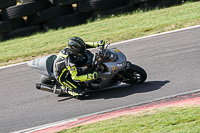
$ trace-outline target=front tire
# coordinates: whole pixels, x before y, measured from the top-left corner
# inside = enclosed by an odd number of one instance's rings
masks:
[[[129,67],[128,65],[127,68],[124,74],[123,73],[123,78],[124,78],[122,82],[124,82],[130,84],[142,84],[147,78],[147,74],[145,70],[139,66],[129,63]]]

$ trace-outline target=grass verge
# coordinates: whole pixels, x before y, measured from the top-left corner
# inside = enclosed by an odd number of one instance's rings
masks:
[[[67,45],[68,38],[74,36],[78,36],[82,38],[86,41],[93,41],[104,40],[109,43],[116,42],[133,38],[149,35],[162,32],[173,30],[200,24],[200,2],[191,2],[193,3],[188,3],[178,6],[162,9],[158,9],[147,12],[139,11],[128,14],[116,16],[99,20],[82,25],[63,29],[56,30],[51,30],[46,33],[40,33],[33,35],[29,37],[19,38],[3,42],[0,43],[0,66],[16,63],[29,60],[37,57],[49,54],[56,53]]]
[[[156,109],[148,111],[146,111],[132,115],[127,115],[121,116],[116,118],[98,122],[93,124],[85,125],[80,126],[58,132],[59,133],[112,133],[199,133],[200,131],[200,106],[192,106],[188,107],[184,106],[186,107],[172,107]]]

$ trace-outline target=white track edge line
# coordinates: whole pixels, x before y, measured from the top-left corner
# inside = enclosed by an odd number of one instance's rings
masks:
[[[132,39],[127,40],[119,42],[113,43],[110,45],[116,45],[129,42],[143,39],[154,37],[167,34],[178,32],[191,29],[196,28],[200,28],[200,25],[196,25],[194,26],[193,26],[185,28],[174,30],[160,33],[146,36]],[[27,63],[25,62],[21,62],[23,63],[19,63],[6,66],[0,67],[0,70],[3,69],[11,67],[13,67]]]
[[[183,31],[196,28],[200,28],[200,25],[196,25],[194,26],[188,27],[180,29],[172,30],[173,31],[168,31],[156,34],[145,36],[137,38],[127,40],[119,42],[113,43],[111,44],[114,45],[120,44],[124,43],[138,40],[145,39],[158,36],[164,35],[177,32]]]
[[[73,118],[64,120],[51,123],[42,125],[37,127],[30,128],[18,131],[12,132],[13,133],[29,133],[40,130],[55,126],[62,125],[60,124],[65,124],[69,122],[77,121],[78,119],[91,116],[95,115],[102,114],[118,110],[131,107],[137,106],[150,103],[153,102],[155,102],[161,100],[172,98],[177,96],[181,96],[189,94],[197,93],[200,92],[200,89],[198,89],[196,90],[190,91],[181,93],[168,96],[157,98],[152,100],[148,100],[143,102],[140,102],[136,104],[133,104],[124,106],[111,109],[109,109],[101,111],[94,113],[89,114],[80,116]]]
[[[34,127],[22,130],[13,132],[11,133],[30,133],[34,131],[42,130],[48,128],[56,126],[67,123],[79,120],[75,118],[73,119],[71,119],[59,121],[47,124],[38,126],[36,127]]]
[[[11,67],[13,67],[24,64],[27,62],[22,62],[20,63],[14,64],[6,66],[4,66],[0,67],[0,70],[3,69]]]

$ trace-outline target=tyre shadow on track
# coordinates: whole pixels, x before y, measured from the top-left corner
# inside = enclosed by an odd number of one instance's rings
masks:
[[[86,100],[103,99],[117,98],[124,97],[137,93],[143,93],[153,91],[160,89],[165,85],[171,81],[168,80],[164,80],[166,81],[148,81],[142,84],[138,85],[131,85],[125,84],[120,86],[112,87],[111,89],[88,93],[89,95],[85,97],[84,101]],[[59,102],[65,101],[68,100],[75,98],[67,94],[59,97],[65,97],[65,98],[58,101]]]
[[[131,95],[137,93],[142,93],[154,91],[160,89],[165,85],[171,81],[168,80],[164,80],[166,81],[149,81],[139,85],[124,85],[117,87],[115,87],[111,89],[97,92],[90,93],[88,97],[85,98],[85,100],[102,99],[102,98],[105,99],[116,98],[125,97],[129,95]]]

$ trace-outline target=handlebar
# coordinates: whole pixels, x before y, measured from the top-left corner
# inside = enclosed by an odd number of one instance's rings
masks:
[[[100,52],[104,52],[105,48],[106,50],[110,44],[110,43],[106,45],[106,49],[105,47],[105,43],[104,45],[99,45],[101,46],[100,50],[102,51]]]

